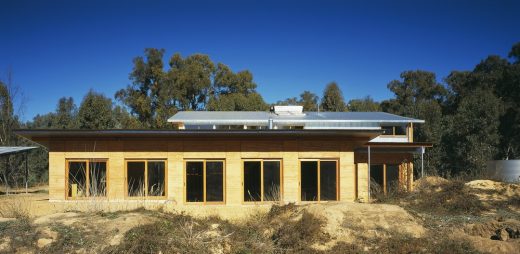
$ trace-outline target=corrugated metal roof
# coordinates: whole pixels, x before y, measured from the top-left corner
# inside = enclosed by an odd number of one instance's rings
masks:
[[[188,124],[204,124],[227,125],[235,124],[266,125],[271,118],[275,123],[286,124],[309,123],[322,123],[326,124],[337,123],[424,123],[424,120],[405,117],[383,112],[306,112],[302,115],[279,115],[269,112],[247,111],[181,111],[168,119],[168,122],[174,122]]]
[[[34,149],[38,148],[36,147],[10,147],[0,146],[0,155],[6,155],[20,152]]]
[[[253,138],[262,137],[299,137],[303,136],[326,137],[357,137],[371,139],[382,134],[382,130],[346,130],[342,131],[332,130],[164,130],[97,130],[73,130],[51,129],[21,129],[13,131],[18,135],[31,139],[46,138],[71,138],[75,137],[88,138],[162,138],[205,137],[249,137]]]

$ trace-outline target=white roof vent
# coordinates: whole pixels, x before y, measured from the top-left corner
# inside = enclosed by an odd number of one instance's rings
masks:
[[[303,112],[303,106],[274,106],[274,113],[278,115],[304,115]]]

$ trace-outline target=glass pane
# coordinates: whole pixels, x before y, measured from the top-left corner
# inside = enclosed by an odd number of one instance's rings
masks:
[[[68,188],[68,197],[85,197],[87,192],[86,179],[86,162],[69,162]]]
[[[248,161],[244,163],[244,201],[261,201],[261,161]]]
[[[212,161],[214,162],[206,162],[206,202],[224,202],[224,193],[223,170],[223,161],[217,161],[219,162]]]
[[[370,170],[371,182],[370,180],[371,185],[370,188],[372,193],[379,193],[383,191],[384,185],[384,170],[383,165],[371,165]]]
[[[383,135],[393,135],[393,126],[383,126],[381,127],[383,131]]]
[[[263,173],[264,181],[263,185],[264,189],[264,195],[263,197],[265,201],[279,201],[281,196],[280,179],[280,161],[263,161],[263,167],[264,172]]]
[[[107,187],[106,183],[107,177],[107,162],[90,162],[89,165],[89,197],[105,197],[106,195]]]
[[[203,162],[186,162],[186,196],[187,202],[203,202],[203,186],[204,182],[203,173]]]
[[[387,174],[386,178],[387,184],[387,191],[391,191],[396,190],[398,189],[399,179],[399,166],[397,165],[387,165],[386,174]]]
[[[127,182],[128,196],[145,196],[145,162],[127,162]]]
[[[317,191],[318,161],[301,161],[301,201],[317,201],[317,195],[318,189]]]
[[[406,135],[406,127],[404,126],[395,126],[395,135]]]
[[[147,173],[148,181],[148,196],[165,196],[165,162],[163,161],[151,161],[149,162],[148,163],[148,175]]]
[[[337,200],[337,162],[335,161],[321,161],[320,164],[320,200],[324,201],[329,200]]]

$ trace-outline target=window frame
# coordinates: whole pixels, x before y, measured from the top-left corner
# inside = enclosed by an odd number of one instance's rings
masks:
[[[270,204],[274,203],[283,202],[284,198],[283,197],[284,190],[283,183],[283,159],[272,158],[274,159],[242,159],[241,170],[241,179],[242,185],[241,183],[242,189],[241,193],[242,199],[242,204],[250,205],[253,204]],[[264,161],[275,161],[280,163],[280,196],[278,201],[264,201]],[[260,180],[261,191],[260,196],[261,194],[261,201],[246,201],[244,198],[245,191],[244,187],[245,187],[244,183],[245,175],[244,173],[245,169],[245,162],[261,162],[260,170],[261,174],[260,173],[261,182]]]
[[[381,134],[381,136],[390,137],[407,137],[408,135],[408,130],[407,126],[403,126],[405,132],[404,134],[396,135],[396,127],[403,127],[399,125],[382,125],[381,128],[383,131],[383,127],[392,127],[392,134]]]
[[[326,158],[322,159],[299,159],[298,162],[298,198],[300,203],[313,203],[334,202],[338,202],[341,200],[340,197],[340,160],[337,158]],[[301,162],[305,161],[313,161],[317,162],[317,200],[313,201],[308,201],[302,200],[301,195],[301,181],[302,177],[301,170]],[[336,163],[336,200],[321,200],[321,161],[326,162],[331,161]]]
[[[162,200],[167,199],[168,195],[168,163],[167,159],[163,159],[159,158],[155,159],[124,159],[124,195],[125,199],[155,199]],[[145,190],[145,196],[128,196],[128,162],[144,162],[145,166],[144,174]],[[148,196],[148,162],[164,162],[164,196]]]
[[[109,166],[109,160],[106,158],[95,158],[91,159],[79,158],[66,158],[65,161],[65,200],[73,200],[90,199],[94,198],[99,199],[108,199],[110,182],[109,171],[110,173]],[[68,197],[69,189],[69,172],[70,162],[86,162],[86,168],[85,172],[86,176],[85,181],[86,179],[86,196],[82,197]],[[90,162],[106,162],[106,179],[105,196],[90,197]]]
[[[226,204],[226,198],[227,194],[226,187],[226,159],[183,159],[183,186],[184,184],[183,191],[184,189],[183,198],[184,204],[189,205],[217,205]],[[222,170],[223,197],[223,201],[206,201],[206,162],[222,162],[223,167]],[[187,200],[187,175],[186,177],[187,169],[187,162],[203,162],[203,201],[199,202],[192,202]]]

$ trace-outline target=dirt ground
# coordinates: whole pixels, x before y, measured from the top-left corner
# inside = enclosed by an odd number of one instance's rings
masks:
[[[22,193],[0,196],[0,253],[136,253],[144,251],[152,253],[182,253],[182,249],[161,252],[161,248],[179,247],[169,234],[176,235],[185,242],[209,247],[200,250],[209,253],[229,253],[240,252],[235,243],[241,241],[240,248],[256,253],[280,253],[313,252],[352,253],[366,252],[375,253],[401,252],[418,253],[520,253],[520,239],[515,236],[516,231],[520,234],[520,185],[481,180],[455,185],[451,181],[437,177],[428,177],[415,182],[415,192],[393,197],[370,204],[347,202],[270,207],[264,206],[250,209],[237,219],[219,218],[218,207],[211,210],[174,210],[167,204],[151,203],[144,210],[142,202],[132,205],[109,207],[83,203],[64,204],[48,202],[46,187],[31,188],[28,194]],[[168,230],[180,230],[175,232],[166,232],[163,239],[158,236],[148,241],[142,234],[148,225],[153,233],[164,226]],[[306,246],[290,244],[303,240]],[[137,249],[141,243],[151,249]],[[296,231],[301,234],[295,238],[290,238]],[[169,221],[180,221],[172,227]],[[436,204],[426,202],[441,202]]]

